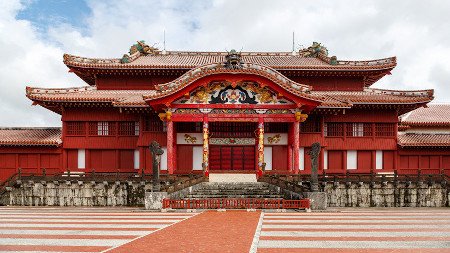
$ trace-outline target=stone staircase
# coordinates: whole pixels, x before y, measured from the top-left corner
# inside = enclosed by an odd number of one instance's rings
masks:
[[[216,198],[249,198],[272,199],[278,199],[283,198],[282,192],[279,187],[274,186],[264,182],[234,182],[236,183],[228,182],[204,182],[193,188],[186,196],[185,194],[185,199],[193,199]]]

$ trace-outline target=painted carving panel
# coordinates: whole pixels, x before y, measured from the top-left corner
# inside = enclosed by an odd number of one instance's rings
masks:
[[[205,87],[199,87],[174,103],[177,104],[291,104],[293,103],[283,98],[278,97],[276,93],[267,87],[262,87],[259,83],[243,81],[245,82],[232,83],[225,81],[216,81],[211,83]]]
[[[264,137],[264,144],[267,145],[287,145],[288,143],[288,134],[286,133],[266,133]]]
[[[182,144],[199,145],[203,145],[203,134],[201,133],[177,133],[177,144]]]

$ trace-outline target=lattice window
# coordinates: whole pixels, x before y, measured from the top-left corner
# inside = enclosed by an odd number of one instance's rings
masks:
[[[86,132],[85,126],[85,122],[66,122],[66,134],[69,136],[84,136]]]
[[[119,122],[119,135],[128,136],[138,136],[139,134],[139,122],[129,121],[125,121],[127,122]]]
[[[337,137],[344,136],[344,124],[342,123],[325,123],[324,128],[324,132],[325,136],[333,137]]]
[[[96,136],[114,136],[116,133],[116,126],[115,122],[110,122],[103,121],[99,122],[90,122],[89,125],[89,135]]]
[[[193,132],[198,133],[202,132],[203,128],[203,123],[201,122],[178,122],[174,125],[176,126],[176,131],[182,133],[186,133]]]
[[[164,122],[159,118],[157,114],[151,114],[145,118],[145,126],[144,131],[151,132],[165,132]]]
[[[310,115],[305,122],[301,123],[300,122],[300,126],[301,132],[306,133],[320,133],[321,131],[320,117],[319,117],[315,115]]]
[[[391,137],[395,136],[395,124],[393,123],[376,123],[375,126],[375,135],[381,137]]]
[[[346,126],[346,132],[347,136],[352,137],[372,136],[372,124],[370,123],[347,123]]]
[[[269,133],[287,133],[288,131],[288,123],[264,123],[264,132]]]
[[[251,138],[255,137],[256,125],[255,123],[245,122],[211,122],[209,126],[210,126],[211,137],[216,137],[225,138],[229,137],[244,138]]]

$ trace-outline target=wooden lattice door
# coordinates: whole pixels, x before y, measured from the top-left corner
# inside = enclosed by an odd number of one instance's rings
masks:
[[[228,146],[210,145],[210,156],[209,161],[211,170],[255,170],[255,146]]]

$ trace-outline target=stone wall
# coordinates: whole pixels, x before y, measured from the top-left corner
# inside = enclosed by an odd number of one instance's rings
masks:
[[[446,184],[421,182],[399,183],[395,184],[391,182],[377,183],[361,183],[329,182],[322,185],[323,189],[327,194],[328,202],[328,207],[445,207],[449,206],[450,200],[450,193]]]
[[[145,190],[151,190],[151,185],[143,182],[101,182],[66,181],[36,182],[31,181],[23,182],[19,181],[14,187],[8,187],[1,200],[3,205],[34,206],[144,206],[144,194]]]
[[[8,187],[6,192],[1,197],[1,204],[6,205],[29,206],[144,206],[144,191],[151,191],[151,183],[127,181],[121,182],[88,182],[72,180],[72,181],[34,182],[33,181],[19,182],[13,187]],[[449,206],[450,200],[450,192],[446,184],[421,182],[401,183],[395,184],[391,182],[378,183],[363,183],[327,182],[320,186],[326,192],[328,207],[444,207]],[[202,186],[199,184],[169,195],[170,198],[182,198],[197,188]],[[298,199],[297,194],[283,190],[285,198]],[[277,189],[278,187],[270,186]]]

